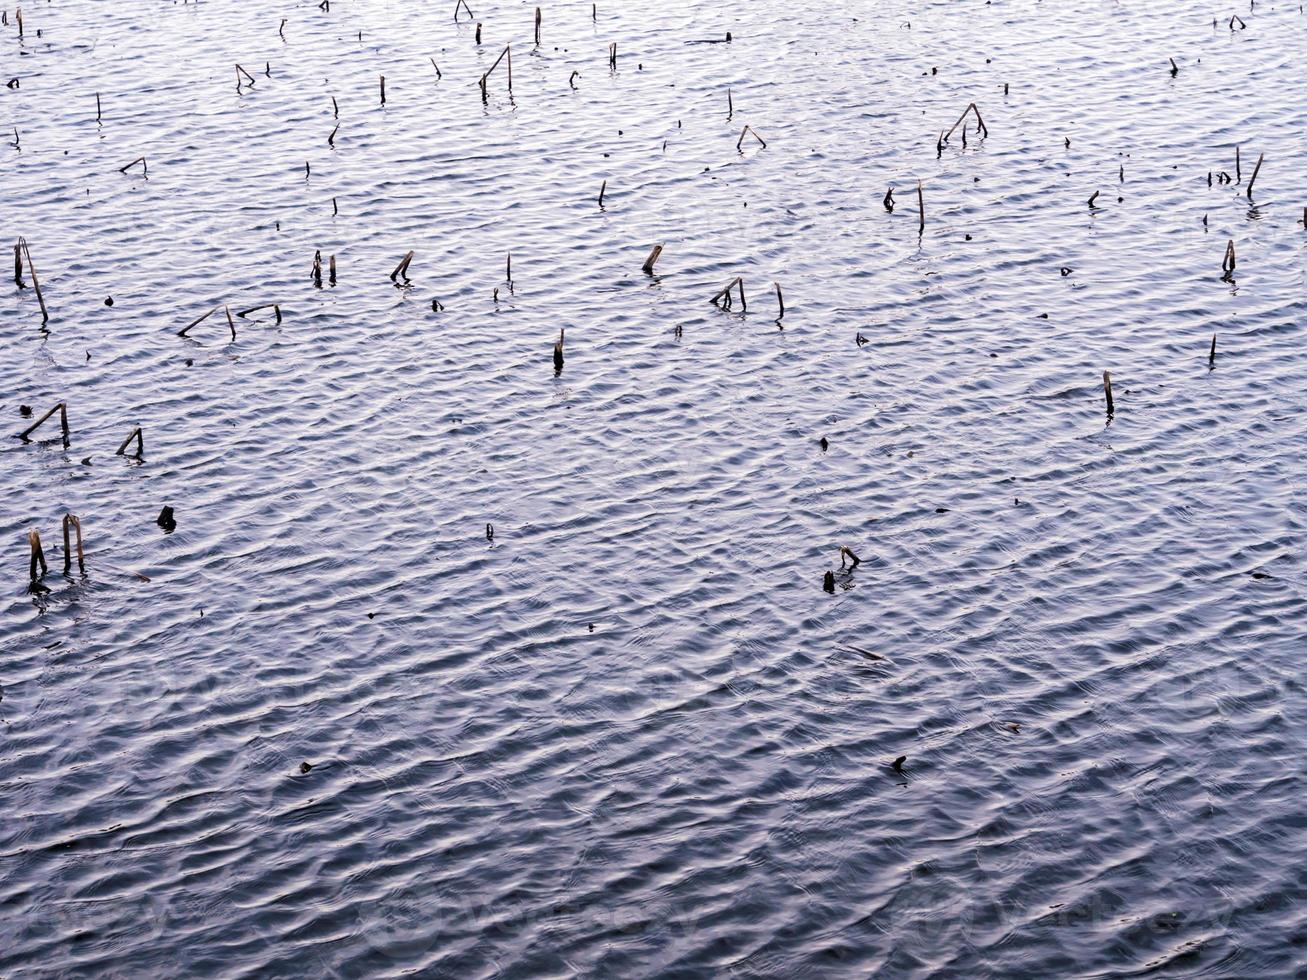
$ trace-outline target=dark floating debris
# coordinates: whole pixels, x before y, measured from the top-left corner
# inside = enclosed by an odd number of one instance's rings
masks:
[[[167,533],[172,533],[176,528],[177,524],[175,519],[174,510],[171,506],[164,506],[156,519],[156,524]]]
[[[69,574],[71,570],[72,550],[70,546],[70,531],[76,531],[76,551],[79,571],[85,574],[85,563],[82,532],[80,520],[77,516],[66,512],[62,523],[64,558],[64,575]]]
[[[908,758],[904,755],[896,758],[891,764],[893,771],[901,775],[903,771],[903,764],[906,760]]]
[[[27,442],[30,434],[38,428],[57,411],[60,415],[60,419],[63,439],[66,446],[69,440],[69,427],[67,414],[66,403],[62,401],[56,404],[30,426],[16,437]]]
[[[137,426],[133,430],[121,444],[114,455],[125,455],[128,447],[134,439],[137,445],[135,456],[139,461],[144,459],[143,435],[141,427]]]
[[[739,299],[743,312],[747,312],[747,304],[745,296],[742,277],[737,277],[711,298],[711,302],[723,310],[731,310],[732,304],[731,290],[738,290]]]
[[[846,557],[851,568],[855,568],[861,564],[861,560],[851,549],[846,546],[841,546],[840,550],[841,568],[845,568]]]
[[[308,774],[315,766],[305,761],[300,763],[299,770],[301,774]]]
[[[556,376],[562,373],[564,363],[564,357],[563,353],[564,345],[564,329],[560,328],[559,338],[555,343],[553,347],[553,362]]]
[[[654,275],[655,266],[661,255],[663,250],[663,244],[656,244],[653,248],[642,267],[642,271],[648,275]]]
[[[1106,369],[1103,373],[1103,385],[1106,407],[1106,412],[1109,422],[1114,416],[1114,403],[1110,373]]]
[[[823,452],[827,451],[829,447],[828,441],[824,436],[819,439],[819,445]]]
[[[832,570],[826,570],[823,580],[823,590],[830,594],[834,594],[835,590],[835,578]]]
[[[493,541],[495,532],[492,523],[487,523],[485,532],[487,541]]]

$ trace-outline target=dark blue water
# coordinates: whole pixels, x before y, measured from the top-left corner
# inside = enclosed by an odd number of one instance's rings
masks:
[[[1303,530],[1307,117],[1301,86],[1307,19],[1293,3],[1218,10],[1194,3],[606,3],[547,5],[536,50],[533,5],[473,3],[483,34],[443,3],[31,2],[1,30],[0,129],[0,215],[7,278],[0,292],[0,543],[0,976],[196,976],[1285,977],[1307,968]],[[50,315],[8,276],[9,245],[26,237]],[[60,521],[81,517],[87,569],[64,576]],[[11,438],[59,401],[68,404],[69,445],[52,419],[24,442]],[[30,589],[26,531],[40,531],[51,571]],[[708,299],[739,275],[748,305],[717,310]],[[139,424],[145,458],[113,454]],[[971,101],[989,134],[971,120],[936,145]],[[503,65],[476,82],[511,42],[513,93]],[[1102,371],[1112,373],[1115,415],[1105,416]],[[409,249],[408,284],[387,278]],[[662,242],[654,277],[639,268]]]

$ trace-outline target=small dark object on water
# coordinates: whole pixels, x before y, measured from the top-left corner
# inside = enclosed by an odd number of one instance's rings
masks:
[[[681,339],[683,335],[683,326],[678,324],[674,329],[674,335],[677,339]]]
[[[1176,77],[1179,73],[1179,69],[1175,62],[1173,58],[1169,58],[1171,69],[1170,73],[1172,77]]]
[[[1069,267],[1061,267],[1060,270],[1062,277],[1065,277],[1071,274],[1073,270]]]
[[[441,304],[439,300],[433,298],[432,303],[432,312],[441,312],[444,308],[443,304]]]
[[[833,571],[829,570],[825,573],[823,580],[823,590],[830,594],[834,594],[835,590],[835,579]]]
[[[494,532],[493,525],[487,522],[486,527],[486,539],[489,541],[493,541],[494,537]]]
[[[33,410],[29,405],[20,405],[19,410],[20,416],[24,418],[30,418]]]
[[[177,527],[173,508],[169,506],[164,506],[156,520],[156,524],[167,533],[172,533]]]
[[[590,633],[593,633],[595,629],[595,624],[591,623],[588,624],[588,629]]]
[[[1005,726],[1008,730],[1019,734],[1021,731],[1021,725],[1018,723],[1007,723]]]
[[[299,770],[301,774],[306,774],[311,771],[314,767],[313,765],[307,762],[302,762],[300,765]]]
[[[846,546],[841,546],[840,550],[841,564],[841,568],[845,567],[845,562],[846,556],[852,567],[855,568],[861,564],[861,560],[851,549]]]
[[[1088,200],[1088,206],[1092,209],[1096,209],[1095,201],[1099,195],[1100,191],[1095,191]]]
[[[1110,420],[1114,415],[1114,404],[1110,374],[1106,369],[1103,373],[1103,386],[1105,398],[1107,415]]]
[[[859,348],[869,342],[867,338],[859,332],[855,336],[855,343]]]
[[[556,376],[562,373],[564,363],[564,357],[563,353],[564,341],[564,329],[560,327],[560,335],[553,348],[553,362]]]
[[[904,755],[895,759],[891,765],[891,768],[897,773],[902,774],[903,763],[905,762],[907,757]]]
[[[891,186],[887,191],[883,199],[883,204],[886,210],[892,214],[894,207],[893,189]]]
[[[941,507],[937,507],[934,511],[938,514],[950,512],[948,508]]]
[[[81,465],[88,466],[92,466],[92,457],[89,456],[84,458],[80,461]]]
[[[111,307],[115,304],[111,295],[104,300],[104,305],[107,307]]]
[[[1259,572],[1252,572],[1251,577],[1258,580],[1269,579],[1273,577],[1269,573]]]
[[[827,451],[829,446],[828,440],[824,436],[819,439],[819,444],[823,452]]]
[[[1209,355],[1209,368],[1214,368],[1216,355],[1216,345],[1217,335],[1214,333],[1211,343]]]

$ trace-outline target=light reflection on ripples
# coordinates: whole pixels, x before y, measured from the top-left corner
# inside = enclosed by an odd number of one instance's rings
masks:
[[[443,7],[339,0],[334,5],[74,3],[25,10],[25,38],[0,28],[3,119],[21,147],[4,146],[0,227],[29,239],[53,319],[43,333],[33,291],[6,288],[3,417],[67,399],[73,439],[0,445],[10,592],[0,624],[0,973],[293,975],[1282,976],[1301,968],[1301,819],[1302,417],[1304,107],[1297,86],[1307,20],[1294,6],[1255,5],[1240,32],[1198,4],[1000,3],[833,9],[806,4],[544,7],[544,45],[530,50],[531,6],[475,4],[485,44]],[[71,509],[87,530],[90,576],[26,592],[24,531],[39,527],[57,573],[59,518]],[[935,138],[975,100],[991,135],[935,153]],[[275,301],[285,316],[240,318],[232,344],[221,312],[181,339],[176,331],[216,303],[240,310]],[[493,85],[483,106],[474,82],[512,40],[514,99]],[[1255,200],[1206,176],[1232,167],[1237,143],[1245,180],[1264,151]],[[722,313],[707,298],[741,275],[750,308]],[[110,455],[135,424],[145,429],[143,465]],[[312,286],[313,252],[338,259],[337,286]],[[1106,426],[1099,378],[1113,373],[1117,416]],[[554,378],[549,350],[566,327],[566,368]],[[1219,281],[1228,239],[1240,256],[1234,283]],[[653,243],[666,244],[655,278],[638,272]],[[411,248],[410,287],[385,278]],[[927,231],[917,239],[916,180],[924,183]],[[842,543],[864,559],[852,573],[836,568]],[[164,503],[178,513],[171,535],[153,523]],[[736,152],[745,124],[768,142]],[[144,153],[149,177],[117,168]],[[236,93],[235,62],[257,80]],[[771,283],[786,291],[781,331]]]

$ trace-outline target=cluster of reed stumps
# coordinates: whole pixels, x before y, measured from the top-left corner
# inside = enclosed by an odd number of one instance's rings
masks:
[[[961,126],[961,145],[966,149],[971,132],[981,141],[989,137],[989,130],[976,103],[970,102],[949,130],[940,133],[935,144],[939,159]],[[14,246],[14,280],[19,290],[27,289],[24,274],[29,275],[41,312],[43,326],[51,320],[28,242],[22,237]],[[264,303],[232,314],[229,304],[216,305],[176,332],[181,338],[222,309],[233,343],[237,336],[235,320],[263,310],[271,310],[278,324],[283,320],[280,303]],[[490,79],[502,64],[510,99],[513,91],[512,46],[508,44],[476,82],[483,102],[488,102]],[[738,275],[710,298],[713,305],[724,311],[733,311],[738,300],[740,314],[748,312],[743,279]],[[80,520],[69,513],[63,521],[66,574],[71,568],[70,530],[75,530],[79,569],[85,569]],[[69,447],[67,404],[59,402],[17,436],[27,442],[33,432],[58,411],[64,447]],[[31,581],[36,584],[47,569],[38,531],[29,532]],[[454,22],[475,24],[475,44],[482,44],[482,27],[466,0],[455,0]],[[388,277],[403,289],[413,285],[407,273],[416,253],[409,249]],[[1242,184],[1241,149],[1236,147],[1234,177],[1224,171],[1207,174],[1207,182]],[[118,447],[116,455],[127,455],[127,448],[135,441],[134,459],[144,461],[143,433],[138,425]],[[1228,241],[1222,264],[1222,280],[1232,284],[1237,261],[1234,241]],[[1116,415],[1110,371],[1103,371],[1102,383],[1108,425]],[[745,139],[751,137],[762,150],[769,144],[747,123],[741,131],[735,149],[743,154]],[[552,346],[555,376],[564,369],[564,328]],[[924,235],[926,221],[922,181],[915,185],[919,236]],[[666,243],[655,244],[641,270],[653,277]],[[257,85],[255,77],[239,64],[234,65],[237,91]],[[323,288],[323,257],[319,250],[314,256],[310,275],[315,288]],[[783,328],[785,305],[780,283],[773,283],[777,305],[776,323]],[[840,547],[841,568],[856,568],[861,562],[848,547]],[[137,165],[148,180],[148,163],[143,155],[118,169],[123,174]],[[176,526],[171,508],[165,507],[157,523],[169,532]],[[540,46],[543,20],[541,7],[534,10],[534,44]],[[608,44],[606,61],[611,71],[618,69],[618,44]],[[1249,201],[1265,157],[1261,154],[1245,190]],[[326,280],[331,287],[337,284],[336,256],[329,256]],[[895,212],[895,187],[889,186],[882,203],[887,212]],[[333,96],[333,118],[337,121],[327,141],[333,148],[339,128],[339,108]],[[1217,338],[1213,335],[1208,352],[1209,369],[1215,367]],[[829,592],[835,592],[834,571],[827,570],[822,585]],[[13,15],[20,40],[25,34],[21,8]],[[1247,26],[1236,14],[1229,21],[1230,31],[1242,30]],[[598,197],[598,208],[604,209],[608,182],[604,179]],[[513,287],[511,254],[506,260],[506,281],[511,291]],[[385,75],[379,77],[379,101],[386,105]],[[1099,210],[1097,189],[1087,200],[1091,213]],[[734,117],[733,94],[727,89],[728,120]],[[96,93],[96,121],[102,122],[101,94]],[[575,90],[580,71],[571,71],[567,84]],[[432,312],[444,312],[445,306],[438,298],[431,301]],[[1170,76],[1177,77],[1181,68],[1169,58]],[[429,59],[439,82],[444,76],[434,59]],[[859,348],[870,341],[859,332],[854,339]],[[704,43],[731,43],[734,36],[728,32],[723,40],[711,40]],[[9,88],[18,90],[21,81],[17,77],[6,82]],[[330,0],[319,0],[318,9],[330,12]],[[277,31],[284,40],[287,20],[282,19]],[[9,25],[8,11],[0,12],[0,25]],[[592,4],[591,17],[597,24],[597,5]],[[332,198],[333,216],[339,212],[336,199]],[[1307,206],[1303,209],[1303,224],[1307,228]],[[681,337],[682,327],[677,325],[674,336]],[[269,62],[263,75],[272,77]],[[499,288],[494,289],[494,301],[498,304]],[[1123,166],[1118,175],[1122,183],[1125,178]],[[1064,137],[1066,147],[1070,147],[1070,137]],[[1063,267],[1062,276],[1072,271]],[[822,450],[829,444],[822,438]],[[32,414],[24,405],[24,415]]]

